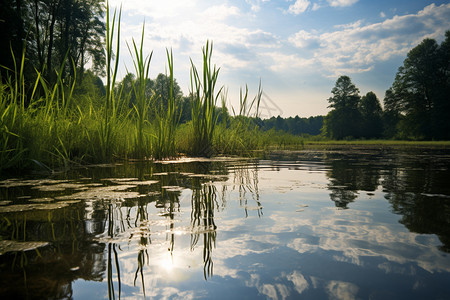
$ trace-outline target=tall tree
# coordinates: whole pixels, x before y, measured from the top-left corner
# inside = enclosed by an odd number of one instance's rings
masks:
[[[400,106],[401,102],[397,98],[397,94],[393,90],[393,86],[385,92],[384,102],[383,121],[383,136],[389,138],[396,138],[400,137],[398,133],[398,124],[400,121],[402,116],[401,113],[401,108]]]
[[[360,110],[362,119],[361,135],[366,138],[379,138],[382,136],[383,130],[382,116],[383,112],[381,107],[380,102],[376,95],[372,92],[368,92],[366,95],[361,98],[360,106]]]
[[[449,46],[450,40],[450,33],[447,31],[445,41],[440,45],[433,39],[425,39],[417,46],[410,51],[402,66],[398,70],[395,80],[391,89],[394,95],[388,99],[396,102],[395,104],[404,116],[399,124],[400,129],[403,136],[419,139],[446,139],[450,138],[450,127],[448,120],[450,113],[450,100],[449,96],[450,76],[449,68],[450,60],[450,50]]]
[[[48,81],[53,82],[55,78],[55,68],[59,69],[65,62],[64,72],[68,76],[73,76],[76,71],[78,79],[82,82],[82,76],[89,61],[91,62],[92,70],[100,76],[104,70],[103,38],[106,28],[103,20],[104,8],[104,0],[87,0],[83,1],[75,0],[2,0],[0,16],[0,31],[2,39],[0,50],[0,63],[12,69],[10,47],[11,43],[16,58],[21,56],[22,45],[26,46],[26,55],[30,71],[26,72],[26,76],[35,76],[33,68],[37,69]]]
[[[325,129],[327,136],[337,139],[342,139],[346,137],[360,137],[360,131],[361,115],[359,109],[360,96],[359,95],[359,89],[354,85],[349,77],[344,75],[339,77],[336,82],[335,86],[331,92],[334,95],[327,100],[331,104],[328,106],[334,109],[327,115],[325,122],[326,127]]]

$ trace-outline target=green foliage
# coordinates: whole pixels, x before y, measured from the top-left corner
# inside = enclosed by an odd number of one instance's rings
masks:
[[[326,135],[335,139],[340,139],[352,137],[356,138],[360,136],[361,131],[359,125],[361,122],[361,113],[359,110],[360,97],[358,88],[352,83],[350,77],[346,76],[341,76],[337,79],[335,87],[332,90],[333,97],[328,98],[330,105],[329,107],[334,108],[326,117]]]
[[[181,93],[175,89],[175,84],[173,66],[173,55],[171,51],[166,50],[169,73],[169,87],[160,103],[159,108],[156,114],[155,122],[156,136],[153,145],[153,157],[156,159],[161,159],[175,156],[176,154],[175,140],[176,132],[180,116],[177,105],[178,99],[175,98]]]
[[[133,41],[134,58],[133,62],[137,76],[136,84],[133,85],[133,91],[136,98],[136,103],[133,104],[133,108],[136,116],[135,142],[136,156],[142,160],[146,155],[149,156],[150,144],[148,140],[144,136],[144,124],[149,121],[147,117],[150,107],[150,101],[152,100],[147,98],[146,87],[149,77],[149,72],[152,53],[148,56],[144,58],[143,49],[144,34],[145,22],[142,29],[141,43],[139,49],[134,40]],[[133,55],[133,51],[129,48],[130,53]]]
[[[403,64],[399,69],[396,75],[395,81],[390,89],[386,94],[385,103],[386,111],[390,114],[395,113],[399,116],[397,126],[398,131],[397,135],[404,138],[421,139],[450,139],[450,126],[448,120],[450,113],[450,103],[447,98],[450,93],[450,52],[449,48],[450,40],[450,31],[447,31],[445,40],[439,45],[435,40],[427,38],[409,52]],[[390,128],[392,132],[392,124]]]
[[[362,135],[366,138],[381,138],[383,131],[382,114],[383,112],[379,100],[376,95],[372,92],[368,92],[365,96],[362,97],[359,105],[359,109],[361,113],[362,120],[361,129]]]
[[[213,152],[213,137],[218,117],[215,109],[218,98],[221,94],[222,89],[221,87],[217,93],[215,89],[220,69],[211,64],[213,46],[208,41],[206,45],[203,49],[203,59],[202,74],[200,74],[191,59],[191,88],[192,144],[190,154],[202,156],[211,156]]]

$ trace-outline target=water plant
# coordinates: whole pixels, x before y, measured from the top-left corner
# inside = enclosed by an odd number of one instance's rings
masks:
[[[213,153],[213,135],[217,123],[218,115],[216,108],[217,101],[221,94],[223,87],[221,87],[217,93],[215,90],[220,68],[212,65],[211,62],[213,44],[207,41],[206,46],[202,49],[203,57],[202,74],[200,75],[191,58],[191,72],[190,76],[191,82],[192,128],[192,145],[191,154],[202,156],[211,156]]]
[[[106,75],[106,95],[104,99],[104,103],[103,120],[98,131],[100,154],[99,158],[103,161],[107,161],[111,159],[113,152],[114,139],[117,131],[116,128],[118,126],[117,111],[117,102],[116,102],[114,90],[119,62],[120,44],[120,31],[121,7],[119,11],[117,23],[116,22],[116,15],[117,11],[115,8],[112,20],[110,18],[109,2],[108,1],[106,11],[107,14],[106,19]],[[115,47],[116,51],[113,54],[114,40],[114,29],[117,24],[117,41]]]
[[[135,136],[135,151],[138,158],[142,159],[149,154],[150,146],[149,140],[144,137],[144,126],[148,121],[148,113],[150,106],[151,99],[147,99],[146,91],[146,87],[148,83],[150,64],[153,52],[151,52],[149,56],[144,57],[143,50],[145,26],[145,22],[143,25],[141,39],[140,47],[138,48],[133,38],[133,45],[134,55],[133,62],[137,77],[137,82],[133,86],[133,90],[136,97],[136,103],[132,105],[136,115],[135,130],[134,134]],[[128,45],[128,49],[133,57],[133,52]]]
[[[175,99],[174,90],[173,54],[171,49],[170,53],[166,48],[166,53],[167,57],[169,74],[169,85],[167,103],[161,102],[156,114],[155,125],[156,134],[153,145],[153,157],[156,159],[161,159],[175,156],[176,154],[175,136],[181,114],[182,113],[178,109],[177,101],[180,99]]]

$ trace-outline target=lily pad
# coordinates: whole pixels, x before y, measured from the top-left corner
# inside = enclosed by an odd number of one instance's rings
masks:
[[[95,200],[104,200],[125,199],[136,198],[140,197],[145,196],[137,192],[131,191],[126,191],[137,186],[135,185],[118,185],[116,186],[107,186],[97,187],[69,195],[64,196],[56,197],[56,200],[88,200],[86,199]]]
[[[79,189],[77,190],[87,189],[87,187],[86,186],[82,184],[68,183],[59,183],[61,184],[47,185],[41,185],[32,187],[32,189],[37,189],[41,191],[48,192],[52,192],[63,191],[67,189]]]
[[[39,198],[35,199],[30,199],[29,202],[40,203],[47,203],[52,202],[55,200],[52,198]]]
[[[163,188],[167,191],[176,192],[184,190],[185,188],[178,186],[164,186],[161,188]]]
[[[0,213],[8,213],[21,212],[37,210],[53,210],[63,208],[68,206],[69,204],[61,202],[57,203],[50,203],[46,204],[42,203],[24,204],[11,205],[7,206],[0,206]]]
[[[10,240],[0,240],[0,255],[2,255],[8,252],[26,251],[33,250],[42,247],[46,246],[50,243],[46,242],[21,242]]]

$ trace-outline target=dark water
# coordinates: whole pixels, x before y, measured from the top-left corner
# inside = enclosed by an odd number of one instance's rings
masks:
[[[302,152],[290,153],[264,160],[186,160],[175,163],[133,163],[76,170],[68,173],[24,178],[10,178],[0,182],[0,299],[30,298],[117,299],[155,298],[190,299],[194,298],[239,299],[267,298],[278,299],[450,299],[450,151],[440,150],[412,152],[386,151]]]

